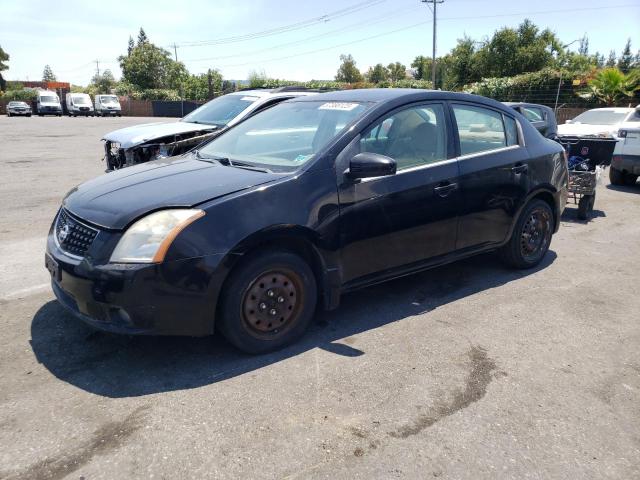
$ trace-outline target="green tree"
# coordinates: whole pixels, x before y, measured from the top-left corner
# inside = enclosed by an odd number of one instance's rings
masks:
[[[389,77],[389,73],[385,66],[378,62],[374,67],[370,67],[366,75],[367,81],[374,83],[380,83],[386,81]]]
[[[555,54],[562,52],[562,46],[555,34],[548,29],[540,31],[538,27],[526,18],[516,29],[508,28],[503,28],[495,32],[492,38],[479,49],[477,53],[478,68],[480,77],[500,77],[513,76],[521,73],[534,72],[553,65],[555,58]]]
[[[169,51],[159,47],[146,40],[134,47],[130,55],[123,55],[118,58],[122,72],[122,78],[125,83],[130,84],[142,90],[151,89],[178,89],[188,75],[186,68],[183,63],[174,61]]]
[[[97,93],[111,93],[111,91],[116,85],[116,81],[112,73],[108,68],[101,74],[96,73],[93,77],[91,81],[91,86],[95,87],[93,90]]]
[[[606,67],[611,68],[615,67],[617,62],[616,63],[617,57],[614,49],[609,52],[609,55],[605,64]]]
[[[424,56],[421,55],[416,57],[411,64],[411,66],[414,70],[414,77],[419,80],[427,80],[431,79],[431,66],[432,60]]]
[[[613,106],[620,100],[625,97],[632,97],[635,91],[640,90],[638,75],[631,74],[626,75],[616,68],[605,68],[597,73],[595,77],[589,81],[586,95],[597,99],[609,106]]]
[[[631,50],[631,39],[629,38],[619,59],[617,63],[617,68],[626,74],[630,71],[633,65],[634,61],[634,56]]]
[[[449,56],[448,67],[446,70],[447,81],[446,88],[451,89],[456,89],[480,79],[478,72],[475,43],[471,38],[465,36],[464,38],[458,40],[457,44],[451,52]]]
[[[143,28],[141,27],[139,31],[137,42],[137,46],[139,46],[149,42],[147,35]]]
[[[2,91],[6,90],[6,82],[3,77],[1,72],[6,70],[9,68],[6,62],[8,62],[10,58],[9,54],[8,54],[3,50],[1,46],[0,47],[0,91]]]
[[[222,76],[219,71],[210,68],[207,73],[195,75],[189,75],[185,81],[183,87],[183,97],[187,99],[196,100],[206,100],[212,98],[216,93],[220,93],[222,90]],[[209,80],[211,80],[211,90],[209,87]]]
[[[390,63],[387,67],[389,78],[393,83],[397,82],[406,78],[406,66],[399,62]]]
[[[356,62],[350,54],[346,55],[342,54],[340,57],[341,64],[338,69],[335,80],[339,82],[352,83],[361,82],[363,79],[362,75],[356,66]]]
[[[130,56],[135,46],[132,36],[129,36],[127,51],[127,55]]]
[[[50,66],[47,63],[44,68],[43,72],[42,81],[45,82],[55,82],[57,79]]]
[[[265,71],[263,70],[259,71],[253,70],[248,73],[248,86],[251,88],[260,88],[265,86],[269,79]]]

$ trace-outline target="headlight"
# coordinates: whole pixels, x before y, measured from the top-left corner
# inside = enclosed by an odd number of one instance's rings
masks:
[[[192,222],[205,215],[204,211],[196,209],[173,209],[155,212],[141,219],[128,228],[118,243],[112,254],[110,261],[114,263],[158,263],[162,262],[170,245],[180,232]]]

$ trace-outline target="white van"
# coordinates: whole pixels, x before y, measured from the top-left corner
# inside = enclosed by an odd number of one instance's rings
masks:
[[[68,93],[66,96],[66,107],[68,115],[75,117],[79,115],[90,116],[94,116],[94,109],[89,95],[85,93]]]
[[[36,111],[39,116],[50,115],[62,116],[62,106],[60,102],[60,99],[56,93],[52,91],[43,90],[39,90],[36,95]]]
[[[114,115],[121,116],[121,106],[118,99],[117,95],[103,94],[95,95],[95,103],[94,103],[96,115],[101,116],[105,116]]]

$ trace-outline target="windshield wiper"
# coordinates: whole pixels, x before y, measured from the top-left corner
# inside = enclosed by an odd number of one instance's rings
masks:
[[[209,163],[217,162],[223,165],[232,167],[239,168],[267,173],[273,173],[272,171],[266,168],[260,167],[247,163],[235,160],[233,161],[227,157],[205,156],[201,154],[199,150],[195,150],[195,155],[199,160],[211,162]]]

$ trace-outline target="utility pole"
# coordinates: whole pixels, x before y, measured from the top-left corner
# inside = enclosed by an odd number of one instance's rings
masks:
[[[184,117],[184,100],[183,96],[182,85],[180,85],[179,92],[181,104],[181,117]],[[177,46],[175,42],[174,41],[173,47],[174,51],[175,61],[178,62],[177,50]]]
[[[437,24],[437,4],[444,3],[444,0],[420,0],[424,3],[429,7],[432,12],[433,16],[433,39],[432,62],[432,80],[433,88],[436,89],[436,46]],[[429,5],[432,4],[433,8]]]
[[[97,77],[101,76],[100,75],[99,60],[97,59],[94,61],[96,62],[97,72]]]
[[[176,62],[178,61],[177,50],[177,46],[175,43],[173,44],[175,60]]]

